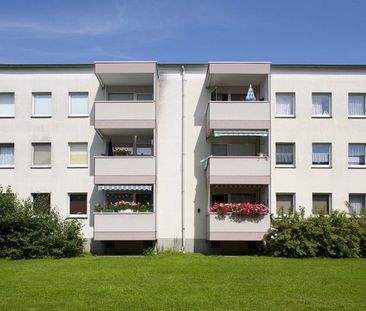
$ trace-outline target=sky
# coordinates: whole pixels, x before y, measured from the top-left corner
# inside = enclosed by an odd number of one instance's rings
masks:
[[[91,63],[104,60],[155,60],[161,63],[206,63],[210,61],[268,61],[278,64],[366,64],[366,0],[251,0],[183,0],[179,1],[171,0],[101,0],[97,1],[65,0],[22,0],[2,0],[0,8],[0,64],[52,63]]]

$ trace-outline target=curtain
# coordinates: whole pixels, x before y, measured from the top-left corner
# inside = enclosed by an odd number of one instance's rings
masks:
[[[349,144],[349,148],[348,163],[350,165],[365,165],[365,145],[363,144]]]
[[[294,145],[292,144],[277,144],[276,147],[276,164],[293,164],[294,162]]]
[[[363,195],[350,195],[349,198],[349,202],[351,206],[355,213],[359,215],[360,214],[363,207],[365,207],[365,196]]]
[[[50,93],[43,93],[41,94],[34,94],[34,115],[36,116],[40,116],[44,115],[45,116],[49,116],[52,114],[51,95]]]
[[[330,145],[328,144],[313,144],[312,163],[315,164],[323,164],[328,165],[330,162]]]
[[[82,115],[88,115],[89,110],[88,99],[88,93],[73,93],[71,94],[70,95],[70,106],[71,104],[70,111],[70,115],[77,115],[75,116]]]
[[[330,115],[330,111],[329,106],[330,96],[328,95],[313,95],[312,100],[312,115],[319,116],[328,116]]]
[[[70,164],[73,165],[87,165],[88,163],[88,147],[87,143],[74,143],[70,144]]]
[[[329,214],[329,202],[330,196],[326,194],[324,195],[320,194],[318,195],[313,195],[313,214],[319,214],[322,210],[325,214]]]
[[[282,211],[284,214],[288,214],[291,209],[292,211],[293,207],[293,201],[294,203],[293,195],[291,194],[277,194],[276,199],[276,208],[277,214],[280,214]]]
[[[350,95],[349,98],[349,115],[360,116],[364,116],[365,114],[365,96],[359,95]]]
[[[33,149],[34,153],[33,158],[33,165],[41,165],[39,166],[46,165],[51,165],[51,144],[47,144],[33,144]]]
[[[12,145],[2,145],[4,146],[0,146],[0,165],[4,166],[13,165],[14,165],[14,146]]]
[[[2,93],[4,94],[0,94],[0,116],[14,116],[15,114],[14,95],[13,93]]]
[[[283,116],[287,116],[287,115],[291,116],[294,115],[294,96],[290,94],[286,94],[286,95],[283,94],[279,95],[280,94],[276,95],[276,115]]]

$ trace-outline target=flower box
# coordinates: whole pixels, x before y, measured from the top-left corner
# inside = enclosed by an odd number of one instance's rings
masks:
[[[241,203],[214,203],[210,208],[210,213],[216,213],[219,215],[224,216],[229,214],[233,216],[247,216],[251,217],[267,215],[269,211],[268,207],[263,204],[259,203],[253,203],[243,202]]]

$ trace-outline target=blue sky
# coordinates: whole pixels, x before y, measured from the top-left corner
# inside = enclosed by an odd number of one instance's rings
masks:
[[[276,63],[366,64],[366,1],[362,0],[308,0],[304,1],[288,0],[232,0],[214,1],[204,0],[158,1],[91,0],[87,1],[67,0],[29,1],[9,0],[1,2],[0,19],[0,63],[91,63],[97,60],[156,60],[162,63],[203,63],[216,60],[269,61]]]

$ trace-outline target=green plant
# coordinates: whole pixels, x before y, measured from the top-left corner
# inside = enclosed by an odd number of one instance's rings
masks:
[[[156,255],[156,253],[154,249],[155,248],[149,247],[147,249],[146,247],[143,251],[143,255],[146,256],[152,256]]]

